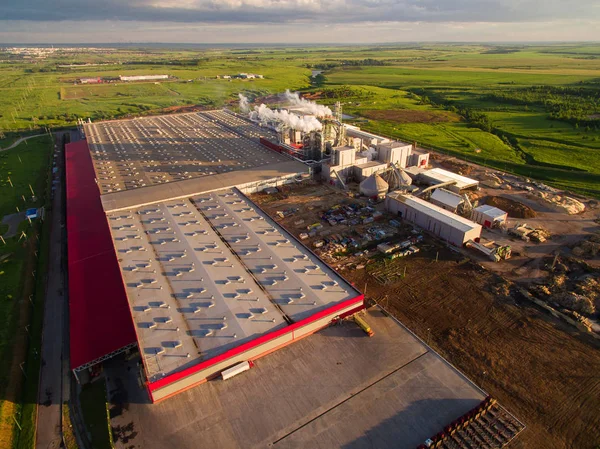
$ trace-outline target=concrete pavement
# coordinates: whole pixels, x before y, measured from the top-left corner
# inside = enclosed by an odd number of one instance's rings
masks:
[[[38,397],[38,410],[36,448],[41,449],[56,448],[60,447],[62,439],[62,404],[64,400],[68,400],[69,389],[67,331],[66,307],[67,307],[64,282],[64,249],[66,244],[64,240],[63,217],[63,182],[58,182],[54,193],[51,228],[47,287],[44,311],[43,336],[41,353],[42,359]],[[58,169],[54,179],[60,179],[63,175],[63,163],[57,162]],[[62,154],[63,148],[58,147],[59,154],[58,161],[62,161]]]

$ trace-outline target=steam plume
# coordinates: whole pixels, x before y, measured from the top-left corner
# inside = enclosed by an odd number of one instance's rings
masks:
[[[274,124],[279,127],[289,127],[289,128],[304,132],[318,131],[322,129],[322,123],[314,116],[299,116],[286,110],[273,110],[263,104],[259,106],[255,106],[253,111],[249,115],[251,120],[257,121],[268,126]]]
[[[242,112],[247,113],[250,111],[248,98],[241,93],[238,94],[239,98],[239,107]]]
[[[297,92],[292,93],[288,88],[284,94],[284,99],[296,108],[313,115],[317,117],[331,116],[332,112],[330,108],[305,99],[301,98]]]

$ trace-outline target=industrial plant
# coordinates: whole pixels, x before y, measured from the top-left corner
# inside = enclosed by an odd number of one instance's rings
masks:
[[[251,121],[262,128],[271,131],[271,136],[260,135],[260,143],[280,153],[288,155],[312,167],[317,177],[329,184],[348,190],[348,183],[359,183],[359,194],[381,201],[386,199],[386,208],[445,241],[460,247],[470,242],[472,248],[478,249],[483,225],[490,227],[503,225],[505,219],[491,219],[482,221],[479,209],[475,211],[467,193],[478,188],[478,181],[444,169],[429,167],[429,152],[418,147],[416,142],[410,143],[395,141],[365,131],[356,126],[342,123],[342,107],[340,102],[335,103],[333,111],[328,107],[311,102],[288,90],[281,97],[281,106],[273,109],[262,103],[251,108],[248,99],[240,93],[239,109]],[[510,251],[503,251],[504,258],[510,257]],[[500,216],[506,213],[498,209]]]
[[[345,278],[326,252],[375,247],[380,257],[392,260],[417,254],[425,232],[458,247],[469,245],[499,259],[498,252],[480,243],[481,229],[501,226],[507,218],[497,208],[475,208],[467,194],[478,182],[445,170],[430,169],[429,153],[413,143],[396,142],[343,123],[339,102],[331,110],[288,91],[281,96],[285,105],[275,109],[263,104],[251,107],[247,98],[240,94],[240,113],[217,110],[94,123],[80,119],[80,131],[85,139],[65,146],[71,366],[75,378],[82,384],[95,380],[114,357],[139,358],[132,370],[139,386],[131,413],[138,413],[145,403],[173,401],[167,408],[187,410],[191,401],[199,410],[212,411],[210,421],[229,423],[253,412],[244,392],[261,399],[264,418],[251,426],[244,424],[223,435],[221,425],[203,429],[197,436],[203,445],[220,440],[220,447],[313,447],[318,441],[328,441],[327,447],[341,447],[376,427],[379,439],[429,447],[454,447],[449,443],[478,441],[463,428],[476,425],[489,448],[502,446],[522,430],[523,425],[400,323],[367,302],[361,288]],[[296,216],[293,231],[282,223],[298,211],[290,207],[269,214],[260,200],[296,188],[313,188],[320,185],[350,199],[360,196],[362,203],[341,204],[321,213],[320,222],[310,224]],[[148,433],[161,426],[180,426],[176,421],[160,419],[163,407],[144,412]],[[347,238],[323,229],[323,225],[356,227],[358,238]],[[408,240],[399,242],[396,236],[405,222],[416,229]],[[322,407],[340,407],[340,416],[354,415],[350,421],[322,414]],[[498,418],[488,430],[479,418],[489,412]],[[320,432],[312,431],[305,419],[315,415]],[[164,440],[144,441],[145,448],[164,447]],[[382,282],[396,273],[373,273]],[[389,224],[380,223],[385,213]],[[392,419],[395,425],[380,425]],[[366,409],[355,401],[366,401]],[[453,441],[446,432],[457,434]]]

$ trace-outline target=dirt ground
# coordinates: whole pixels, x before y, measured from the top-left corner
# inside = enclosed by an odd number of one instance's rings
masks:
[[[492,271],[520,284],[526,288],[547,281],[548,272],[542,269],[543,258],[557,254],[572,255],[572,248],[586,240],[600,231],[599,221],[600,211],[596,201],[587,199],[576,195],[570,195],[586,204],[586,210],[582,213],[570,215],[554,207],[529,191],[516,188],[509,188],[505,183],[500,189],[481,186],[476,194],[480,199],[479,204],[487,203],[487,199],[493,197],[492,204],[504,210],[504,206],[510,210],[507,228],[513,227],[518,223],[526,223],[535,228],[542,228],[550,233],[550,238],[545,243],[526,242],[510,235],[500,229],[484,230],[481,236],[488,240],[493,240],[502,245],[510,245],[512,249],[512,258],[500,263],[493,262],[471,250],[463,250],[469,256]],[[523,179],[474,165],[469,176],[475,179],[483,179],[491,173],[511,182],[523,183]],[[600,269],[600,255],[586,258],[586,263],[596,269]],[[515,215],[532,215],[532,211],[535,217],[522,218]]]
[[[534,210],[530,207],[520,202],[508,198],[496,196],[489,196],[484,199],[484,203],[488,205],[496,207],[508,213],[510,217],[517,218],[535,218],[536,214]]]
[[[506,407],[526,424],[527,428],[513,444],[513,448],[595,448],[600,441],[600,354],[597,342],[586,335],[579,335],[571,328],[527,303],[522,301],[493,274],[481,269],[469,262],[460,264],[454,254],[443,253],[436,264],[431,254],[418,253],[411,258],[397,259],[398,271],[407,270],[406,277],[391,285],[384,286],[372,281],[366,270],[349,270],[343,274],[352,282],[360,286],[367,284],[368,297],[377,301]]]
[[[473,169],[473,167],[467,164],[461,162],[455,159],[450,158],[442,159],[441,156],[430,156],[430,161],[437,161],[441,167],[465,176],[469,175]]]
[[[389,261],[370,259],[366,257],[346,257],[330,264],[365,293],[368,299],[378,302],[501,403],[528,426],[511,446],[515,448],[576,449],[595,448],[600,442],[600,353],[600,342],[551,316],[522,298],[511,282],[483,268],[481,262],[474,263],[468,250],[451,250],[431,237],[426,236],[419,253]],[[319,221],[321,211],[345,201],[355,201],[339,190],[314,184],[273,196],[259,194],[252,196],[270,215],[297,236],[305,230],[306,225]],[[541,261],[543,256],[523,248],[524,257],[513,267],[506,261],[493,266],[504,267],[508,276],[518,280],[520,266],[528,260]],[[282,220],[275,216],[275,211],[291,207],[299,208],[297,213]],[[388,273],[391,281],[385,285],[375,280],[374,274]],[[552,211],[540,209],[539,220],[547,220]],[[539,262],[537,268],[539,278],[546,276]],[[574,217],[576,230],[581,226],[579,217]],[[332,232],[342,233],[342,226],[334,226]],[[526,253],[535,254],[534,258],[527,259]],[[553,244],[563,245],[567,238]],[[384,217],[380,224],[387,222],[390,217]],[[534,268],[526,267],[528,273]],[[552,244],[547,250],[552,252]]]

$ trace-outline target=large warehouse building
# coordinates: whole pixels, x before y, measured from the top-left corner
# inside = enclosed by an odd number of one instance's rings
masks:
[[[451,212],[441,207],[414,196],[391,191],[386,198],[386,207],[390,212],[395,213],[400,217],[413,223],[427,231],[452,244],[460,247],[469,240],[475,241],[480,238],[483,226]]]
[[[116,442],[118,447],[197,448],[397,447],[410,449],[427,442],[430,447],[464,447],[460,438],[455,441],[448,436],[468,425],[483,433],[482,424],[505,432],[493,442],[503,445],[523,429],[523,425],[395,319],[378,307],[368,308],[362,329],[350,320],[341,320],[365,308],[364,296],[245,195],[265,188],[300,181],[311,173],[308,165],[260,144],[263,134],[257,125],[221,110],[84,125],[87,139],[66,145],[66,170],[70,365],[81,384],[104,370],[111,401],[119,404],[119,413],[110,414],[110,426],[136,429]],[[391,194],[386,198],[390,209],[457,245],[476,236],[481,226],[414,197]],[[493,426],[479,418],[493,406]],[[255,368],[230,380],[229,373]],[[468,447],[475,447],[471,435],[464,433]],[[162,407],[151,405],[171,397]],[[368,337],[363,327],[373,327]]]
[[[69,144],[66,151],[69,278],[71,317],[71,366],[76,376],[89,375],[88,370],[112,355],[138,347],[142,357],[149,396],[156,402],[204,381],[239,362],[257,358],[323,328],[336,319],[363,308],[363,296],[250,201],[243,193],[298,180],[308,171],[307,166],[264,147],[248,136],[252,129],[237,132],[207,112],[85,125],[87,140]]]

